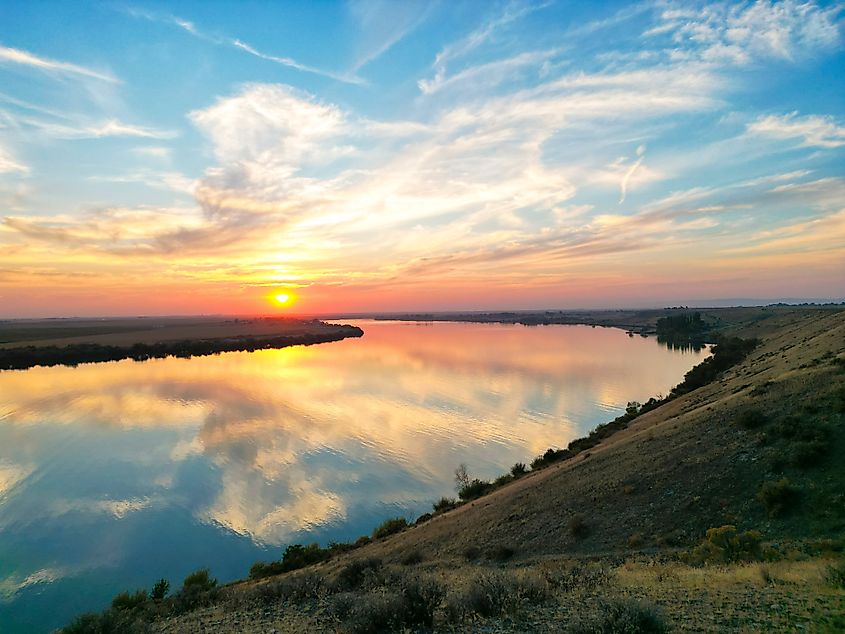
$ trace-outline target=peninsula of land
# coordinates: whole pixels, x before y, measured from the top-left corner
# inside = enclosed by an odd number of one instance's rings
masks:
[[[270,317],[244,318],[196,317],[138,317],[98,319],[84,318],[0,321],[0,370],[21,369],[38,366],[69,365],[125,359],[143,360],[173,356],[184,357],[199,356],[234,351],[246,351],[330,342],[363,335],[363,331],[355,326],[329,323],[317,320]]]

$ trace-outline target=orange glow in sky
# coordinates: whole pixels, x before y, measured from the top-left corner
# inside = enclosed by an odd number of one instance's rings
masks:
[[[179,16],[110,11],[125,41],[113,49],[90,37],[90,23],[67,3],[4,3],[17,9],[0,27],[0,318],[33,317],[204,314],[245,315],[292,309],[303,315],[384,312],[598,308],[842,300],[845,289],[845,111],[842,98],[845,37],[836,2],[707,2],[676,20],[658,4],[594,3],[480,3],[476,12],[452,3],[372,3],[372,15],[332,2],[303,5],[310,24],[338,24],[302,39],[282,2],[204,12],[207,3],[181,3]],[[266,43],[260,45],[266,23],[295,30]],[[283,77],[270,61],[288,60]],[[382,24],[402,25],[384,39]],[[202,73],[185,60],[203,58]],[[152,74],[147,51],[158,51]]]

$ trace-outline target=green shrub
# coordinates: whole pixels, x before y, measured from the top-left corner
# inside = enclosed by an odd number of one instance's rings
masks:
[[[430,513],[425,513],[421,515],[415,520],[414,525],[419,525],[424,523],[432,519],[433,515]]]
[[[751,390],[750,395],[753,396],[760,396],[766,394],[769,390],[774,384],[774,381],[768,380],[763,383],[756,386]]]
[[[148,624],[136,618],[131,611],[110,609],[100,613],[88,613],[78,616],[67,626],[60,631],[64,634],[146,634],[149,630]]]
[[[573,456],[574,455],[571,451],[564,449],[559,449],[549,448],[541,455],[533,459],[530,466],[532,470],[538,470],[546,467],[556,462],[558,462]]]
[[[202,568],[185,577],[183,584],[183,590],[191,588],[195,588],[202,591],[207,591],[217,587],[217,580],[210,576],[210,572],[208,568]]]
[[[154,600],[159,601],[163,600],[167,595],[169,591],[170,585],[166,579],[162,578],[157,582],[154,585],[150,594],[150,598]]]
[[[463,555],[467,561],[474,561],[481,557],[482,553],[481,549],[476,546],[469,546],[464,550]]]
[[[351,591],[356,590],[363,586],[367,581],[375,579],[382,566],[382,560],[374,557],[369,558],[354,560],[341,569],[335,580],[333,588],[336,591]]]
[[[509,483],[514,479],[512,475],[508,474],[504,474],[497,477],[493,482],[493,488],[499,488]]]
[[[260,579],[281,574],[284,572],[281,561],[274,562],[255,562],[251,567],[249,571],[249,579]]]
[[[374,540],[383,538],[394,534],[400,532],[408,527],[407,519],[400,517],[394,517],[386,520],[375,529],[374,530],[372,536]]]
[[[74,618],[72,622],[61,630],[62,634],[104,634],[112,629],[106,629],[103,625],[103,615],[91,612],[82,614]]]
[[[767,421],[766,416],[760,411],[756,409],[749,409],[740,414],[737,420],[738,424],[745,429],[753,429],[764,425]]]
[[[725,525],[717,528],[711,528],[706,531],[706,536],[702,543],[685,557],[688,562],[694,565],[757,561],[762,560],[762,550],[761,546],[762,536],[758,531],[750,530],[739,533],[734,525]]]
[[[403,601],[401,596],[393,593],[379,592],[362,595],[353,595],[341,594],[333,598],[329,606],[329,612],[338,623],[338,631],[344,634],[373,634],[394,631],[402,626]]]
[[[113,609],[120,610],[134,610],[146,603],[148,596],[146,590],[137,590],[134,594],[127,591],[120,593],[113,598],[111,605]]]
[[[770,517],[778,517],[786,514],[793,509],[800,497],[800,490],[796,487],[785,477],[777,481],[770,481],[763,484],[757,495],[758,499],[766,509]]]
[[[525,464],[520,462],[516,462],[511,468],[510,473],[514,478],[519,478],[527,473],[527,469]]]
[[[814,440],[809,441],[800,441],[792,443],[789,449],[788,458],[789,464],[796,467],[804,469],[818,465],[822,459],[826,456],[830,449],[828,441]]]
[[[287,572],[303,568],[329,559],[331,555],[328,549],[322,549],[317,543],[314,543],[304,546],[300,544],[292,544],[287,546],[283,554],[281,561],[281,567],[283,572]]]
[[[418,550],[413,550],[403,556],[401,560],[402,565],[408,566],[420,564],[424,559],[422,553]]]
[[[509,546],[501,545],[497,545],[489,550],[487,554],[488,558],[493,561],[502,562],[509,560],[515,555],[515,550]]]
[[[569,533],[576,539],[583,539],[589,534],[590,530],[584,515],[579,513],[571,517],[568,524]]]
[[[437,513],[444,512],[452,509],[457,506],[457,501],[451,498],[443,497],[441,499],[433,504],[433,510]]]
[[[331,542],[326,549],[330,558],[336,555],[345,553],[354,550],[358,545],[354,543],[340,542]]]
[[[840,589],[845,589],[845,559],[841,559],[838,563],[833,565],[828,568],[826,578],[828,582],[832,587]]]
[[[759,341],[755,339],[746,340],[735,338],[723,338],[711,349],[712,355],[701,362],[685,374],[683,381],[672,390],[672,394],[676,396],[687,393],[709,383],[714,380],[723,372],[741,361],[758,345]]]
[[[429,628],[433,625],[434,612],[440,605],[445,595],[445,589],[440,583],[429,577],[414,577],[404,576],[391,582],[392,587],[398,587],[403,598],[403,624],[410,625],[422,625]]]
[[[571,634],[661,634],[669,631],[669,627],[664,620],[659,610],[654,606],[631,600],[621,600],[609,602],[602,602],[597,613],[580,619],[570,626],[568,630]]]
[[[298,604],[316,599],[322,596],[325,585],[324,576],[312,571],[306,571],[289,575],[260,584],[255,584],[243,588],[229,599],[235,609],[250,609],[257,603],[268,605],[274,605],[284,601]]]
[[[182,589],[172,598],[172,607],[175,613],[187,612],[211,604],[217,596],[217,580],[211,577],[208,568],[202,568],[184,578]]]
[[[836,397],[836,410],[840,413],[845,413],[845,385],[838,390]],[[845,362],[840,363],[840,367],[845,368]],[[843,361],[843,359],[838,359],[839,361]]]
[[[453,620],[461,619],[469,615],[476,615],[484,617],[493,617],[514,613],[524,606],[540,604],[548,598],[549,590],[547,581],[541,577],[496,571],[482,573],[475,577],[466,588],[450,597],[447,612]]]
[[[608,569],[600,566],[590,565],[586,566],[576,565],[575,566],[556,571],[554,574],[549,573],[547,576],[548,581],[551,586],[559,589],[564,592],[571,592],[577,590],[589,590],[604,586],[610,581],[612,574]]]
[[[782,449],[772,449],[767,451],[765,455],[768,466],[772,471],[779,473],[790,463],[790,458]]]
[[[369,634],[379,632],[396,631],[416,626],[431,628],[435,611],[442,601],[445,593],[442,586],[435,580],[427,578],[422,579],[399,576],[390,580],[390,588],[383,588],[363,595],[346,593],[335,596],[330,604],[329,611],[339,623],[340,631],[350,634]]]
[[[490,482],[484,481],[476,478],[471,481],[460,489],[459,494],[459,498],[464,501],[467,501],[479,498],[487,493],[493,488]]]

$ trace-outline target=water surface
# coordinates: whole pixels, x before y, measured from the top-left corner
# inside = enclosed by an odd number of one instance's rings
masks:
[[[620,413],[627,402],[667,392],[706,352],[668,350],[652,338],[630,337],[620,330],[574,326],[530,326],[462,323],[360,322],[366,336],[329,344],[193,358],[118,362],[0,372],[0,632],[41,632],[64,623],[75,613],[104,607],[118,590],[147,587],[164,575],[176,587],[188,572],[207,564],[221,581],[245,576],[254,560],[276,558],[286,543],[344,541],[366,533],[387,516],[418,517],[443,495],[454,495],[452,473],[463,462],[474,477],[490,478],[505,472],[517,461],[527,462],[550,446],[560,447]]]

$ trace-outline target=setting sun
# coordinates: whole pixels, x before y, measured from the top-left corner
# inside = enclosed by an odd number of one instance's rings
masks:
[[[270,296],[271,302],[280,307],[286,307],[291,305],[296,299],[295,295],[288,292],[280,292]]]

